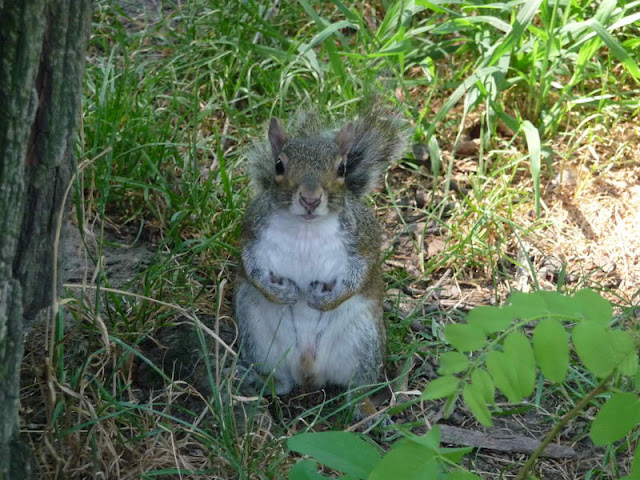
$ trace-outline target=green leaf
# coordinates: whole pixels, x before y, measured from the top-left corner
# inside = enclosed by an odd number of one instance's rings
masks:
[[[397,32],[400,26],[406,26],[413,16],[414,15],[424,9],[411,0],[402,0],[400,1],[390,2],[390,6],[386,10],[385,18],[384,18],[375,34],[376,39],[381,41]]]
[[[508,305],[510,305],[512,312],[514,318],[518,318],[524,320],[539,318],[548,314],[546,303],[535,293],[531,293],[513,292],[508,299]]]
[[[428,384],[422,395],[422,400],[432,400],[447,397],[456,392],[460,381],[456,376],[449,375],[441,377],[435,379]]]
[[[461,462],[462,458],[467,454],[473,451],[473,447],[459,447],[455,448],[440,448],[440,454],[449,461],[457,464]]]
[[[330,36],[336,32],[344,28],[350,28],[356,30],[359,28],[358,25],[352,23],[346,20],[342,20],[335,23],[331,24],[327,26],[314,36],[310,42],[306,44],[301,44],[299,48],[300,54],[302,54],[311,49],[328,38]]]
[[[436,425],[431,428],[431,430],[424,435],[420,436],[414,435],[410,435],[409,439],[426,447],[436,452],[439,448],[441,439],[440,431],[439,427]]]
[[[582,317],[587,321],[598,323],[604,325],[608,325],[612,319],[613,311],[611,304],[606,300],[596,293],[589,289],[584,289],[575,293],[572,298],[577,306]]]
[[[507,336],[504,342],[504,352],[507,361],[511,363],[515,369],[517,390],[519,397],[527,397],[531,395],[535,387],[536,369],[536,365],[533,350],[527,337],[522,333],[518,331],[514,331]]]
[[[289,480],[323,480],[326,478],[317,472],[317,464],[310,460],[302,460],[297,463],[291,469],[289,473]]]
[[[534,295],[543,303],[547,314],[553,316],[559,316],[571,318],[576,318],[578,311],[576,303],[572,298],[558,292],[544,291],[537,291]]]
[[[540,209],[540,165],[541,151],[540,136],[538,131],[530,121],[526,120],[522,123],[522,128],[524,132],[529,152],[530,164],[530,169],[533,181],[536,214],[539,218],[541,212]]]
[[[479,328],[487,334],[489,334],[503,331],[509,327],[513,321],[513,311],[508,307],[479,306],[472,309],[468,314],[466,320],[468,324]]]
[[[290,450],[313,457],[319,462],[329,467],[359,479],[367,478],[372,469],[380,460],[380,454],[378,449],[363,439],[360,435],[348,432],[318,432],[316,433],[303,433],[288,439],[287,444]]]
[[[518,12],[513,26],[511,30],[496,46],[489,61],[489,65],[493,65],[505,54],[511,51],[517,44],[520,38],[533,19],[537,12],[542,0],[531,0],[524,3]]]
[[[632,376],[638,371],[638,353],[634,341],[631,337],[628,332],[616,329],[611,331],[612,348],[616,351],[612,354],[620,360],[616,365],[617,371],[621,374],[627,376]]]
[[[478,350],[485,346],[487,341],[484,333],[480,328],[467,324],[458,323],[456,324],[450,324],[445,327],[445,335],[447,342],[459,351],[464,352]]]
[[[640,423],[640,399],[637,395],[632,393],[621,392],[613,394],[596,415],[591,425],[590,436],[595,445],[606,445],[614,442],[622,438],[626,435]]]
[[[640,79],[640,69],[634,60],[616,38],[598,21],[592,18],[586,21],[589,25],[598,35],[608,48],[611,53],[620,61],[633,76],[636,79]]]
[[[470,472],[461,470],[457,470],[449,473],[445,477],[446,480],[483,480],[479,476]]]
[[[496,17],[492,16],[487,16],[480,15],[476,16],[468,16],[452,20],[444,24],[452,24],[459,32],[460,27],[464,27],[471,26],[476,23],[483,24],[487,24],[504,33],[509,33],[511,30],[511,26],[505,22]]]
[[[606,377],[612,373],[615,368],[627,361],[627,357],[635,354],[635,346],[633,340],[626,332],[619,330],[611,330],[602,325],[591,322],[582,322],[573,329],[572,337],[577,354],[584,365],[595,375],[600,378]]]
[[[561,383],[565,379],[569,364],[569,352],[568,337],[564,327],[559,321],[553,318],[548,318],[540,321],[536,327],[533,334],[533,346],[536,359],[545,377],[550,381],[554,383]]]
[[[477,82],[484,83],[489,76],[501,71],[500,69],[495,67],[484,67],[476,70],[460,84],[448,98],[431,121],[430,125],[425,133],[425,138],[430,139],[439,124],[451,109],[459,102],[462,97],[469,93],[470,90]]]
[[[431,170],[433,174],[434,178],[434,182],[439,181],[441,164],[441,151],[436,137],[432,136],[428,142],[428,147],[429,155],[431,166]]]
[[[525,320],[532,320],[550,316],[559,316],[578,319],[581,318],[581,314],[579,304],[568,297],[558,292],[542,291],[527,293],[515,292],[509,296],[508,303],[511,308],[513,317]]]
[[[485,362],[487,368],[499,390],[504,394],[511,403],[518,403],[521,399],[518,385],[517,376],[514,365],[509,361],[504,353],[497,351],[492,351],[487,354]]]
[[[640,366],[639,363],[638,352],[632,351],[625,357],[619,366],[618,370],[622,375],[627,376],[634,376],[638,371]]]
[[[603,0],[598,7],[593,17],[602,23],[606,23],[609,19],[614,11],[617,5],[617,0]]]
[[[438,373],[441,375],[445,375],[459,373],[465,370],[469,364],[469,360],[467,356],[459,352],[451,351],[440,355]]]
[[[408,439],[402,439],[395,443],[392,448],[376,466],[371,473],[367,480],[387,480],[391,479],[418,480],[436,478],[442,472],[442,468],[439,463],[434,451],[429,448]]]
[[[486,403],[491,404],[495,404],[495,386],[493,381],[490,375],[485,370],[481,369],[477,369],[472,372],[471,377],[471,381],[478,390],[482,395],[482,397]]]
[[[481,423],[486,426],[492,426],[491,415],[483,396],[482,387],[478,387],[473,384],[467,384],[463,389],[462,396],[465,403],[475,418]]]

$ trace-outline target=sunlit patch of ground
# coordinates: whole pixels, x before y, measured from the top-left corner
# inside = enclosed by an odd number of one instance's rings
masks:
[[[559,256],[566,262],[568,271],[586,280],[586,284],[600,285],[611,291],[609,297],[618,296],[623,302],[637,304],[637,293],[640,288],[640,127],[630,124],[622,124],[610,130],[596,128],[598,136],[591,139],[585,138],[582,144],[572,153],[571,157],[556,168],[556,174],[548,184],[543,194],[545,205],[545,217],[551,223],[537,238],[537,246],[545,252]]]

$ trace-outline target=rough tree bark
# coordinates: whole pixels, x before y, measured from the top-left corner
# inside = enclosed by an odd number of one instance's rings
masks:
[[[91,0],[0,0],[0,480],[30,478],[32,474],[27,448],[19,441],[19,375],[23,349],[23,332],[36,320],[49,314],[53,300],[54,240],[64,193],[75,166],[74,152],[75,132],[79,120],[85,52],[90,26]]]

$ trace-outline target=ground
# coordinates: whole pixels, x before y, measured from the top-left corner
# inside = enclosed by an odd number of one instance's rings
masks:
[[[270,58],[252,69],[232,61],[216,71],[216,60],[242,55],[241,22],[209,25],[221,17],[219,6],[193,1],[178,7],[167,3],[122,1],[120,10],[107,2],[98,2],[89,60],[76,208],[67,215],[66,242],[61,251],[65,289],[60,298],[61,315],[54,325],[38,325],[28,336],[22,379],[23,433],[32,444],[43,478],[283,478],[296,458],[286,451],[285,438],[308,429],[350,428],[350,414],[340,391],[301,392],[282,398],[241,395],[237,388],[235,325],[230,300],[237,261],[237,227],[249,198],[242,157],[243,148],[261,135],[272,104],[281,83],[296,85],[286,76],[261,79],[278,63]],[[417,402],[418,396],[437,375],[439,356],[450,348],[444,343],[443,326],[460,320],[476,305],[501,305],[512,291],[559,290],[569,294],[588,286],[615,303],[617,323],[638,331],[640,262],[640,130],[630,108],[613,103],[596,115],[582,107],[569,108],[559,127],[544,138],[538,216],[526,139],[502,123],[487,130],[482,106],[468,114],[460,101],[435,128],[439,161],[422,133],[446,102],[455,66],[441,59],[435,63],[445,81],[434,85],[412,85],[388,95],[407,107],[415,134],[405,158],[391,167],[371,201],[384,228],[385,313],[390,336],[387,375],[390,381],[377,395],[379,409],[389,409],[397,426],[421,435],[435,423],[486,433],[464,464],[484,478],[511,478],[527,456],[520,451],[503,452],[526,439],[537,439],[594,384],[577,366],[565,387],[545,387],[519,406],[499,397],[500,414],[491,430],[478,424],[460,401],[449,417],[441,402]],[[628,471],[637,432],[613,448],[594,448],[587,436],[593,405],[564,429],[556,442],[574,451],[540,461],[538,476],[545,479],[617,478]],[[291,61],[306,87],[316,78],[303,69],[319,60],[305,56],[301,64],[273,53],[279,62]],[[385,449],[397,436],[394,430],[377,429],[367,433]],[[339,93],[320,89],[316,94],[340,113]],[[273,11],[285,34],[295,38],[298,26]],[[449,432],[442,435],[446,444],[459,445],[468,441]],[[379,5],[368,6],[366,20],[373,25]],[[419,121],[418,113],[431,103],[429,120]],[[464,70],[471,60],[463,55],[457,60]],[[280,37],[265,27],[260,36]],[[614,65],[612,76],[623,76],[619,65]],[[244,77],[257,84],[244,89]],[[295,99],[281,113],[293,112]],[[248,28],[253,44],[261,43]],[[327,78],[322,85],[340,82]]]

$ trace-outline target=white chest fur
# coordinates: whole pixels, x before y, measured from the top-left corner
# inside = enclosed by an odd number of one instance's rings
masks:
[[[301,291],[306,292],[310,283],[316,281],[331,282],[343,276],[347,266],[347,253],[344,241],[340,232],[340,225],[336,214],[327,215],[308,222],[284,211],[273,216],[258,240],[257,251],[265,255],[262,259],[264,266],[272,271],[277,276],[289,278],[295,282]]]

